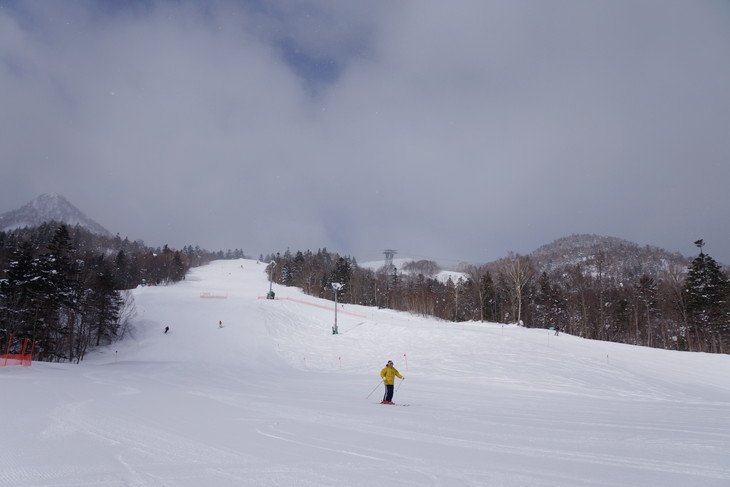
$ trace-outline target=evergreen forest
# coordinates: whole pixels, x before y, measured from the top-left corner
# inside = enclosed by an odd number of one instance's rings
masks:
[[[79,362],[90,349],[123,338],[134,309],[132,295],[127,291],[139,285],[162,285],[182,280],[190,267],[202,265],[215,259],[244,257],[241,250],[214,253],[187,246],[180,250],[146,247],[142,241],[133,242],[119,237],[110,238],[97,235],[81,227],[49,222],[36,227],[0,232],[0,342],[3,348],[2,353],[19,353],[22,340],[28,338],[31,344],[33,360],[65,362]]]

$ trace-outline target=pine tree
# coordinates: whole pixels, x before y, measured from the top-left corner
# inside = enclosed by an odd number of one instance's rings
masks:
[[[348,260],[340,256],[335,263],[334,269],[332,271],[330,277],[330,283],[338,283],[342,285],[341,289],[338,293],[339,298],[344,301],[344,297],[348,296],[353,269]]]
[[[496,294],[494,283],[490,272],[486,271],[482,277],[481,283],[482,307],[482,315],[484,320],[488,322],[494,322],[498,321]]]
[[[280,283],[286,286],[290,286],[294,285],[294,278],[293,265],[291,261],[287,261],[282,265],[281,272]]]
[[[115,260],[115,265],[116,273],[119,285],[122,289],[129,289],[134,288],[137,284],[132,277],[129,266],[130,266],[126,253],[121,249],[117,254]]]
[[[730,290],[730,283],[717,262],[711,257],[702,251],[704,243],[701,239],[694,243],[700,248],[700,254],[693,261],[689,267],[684,289],[686,297],[688,315],[695,337],[697,349],[701,351],[723,351],[723,346],[727,346],[728,338],[728,331],[730,327],[728,313],[728,301]]]
[[[96,277],[96,281],[89,298],[93,311],[96,345],[100,345],[103,341],[109,343],[116,337],[119,319],[119,314],[122,304],[122,300],[117,288],[113,273],[108,266],[104,266]]]
[[[0,281],[0,328],[17,336],[32,336],[39,308],[42,298],[42,290],[40,286],[39,260],[35,258],[32,245],[28,242],[21,242],[11,256],[6,273],[7,279]]]
[[[57,305],[73,306],[75,296],[73,288],[78,277],[78,269],[74,255],[74,249],[71,243],[71,239],[66,225],[61,225],[57,230],[48,246],[48,252],[42,256],[42,270],[45,282],[48,287],[48,298]]]
[[[79,269],[75,258],[74,251],[68,229],[65,225],[61,225],[56,231],[47,247],[47,252],[40,257],[40,284],[42,288],[42,304],[39,308],[39,326],[36,330],[38,348],[41,359],[58,360],[68,358],[66,354],[67,348],[62,345],[73,335],[75,322],[73,317],[78,305]]]
[[[646,330],[646,339],[645,344],[650,347],[653,346],[653,339],[654,335],[653,324],[653,317],[656,311],[657,297],[657,285],[654,279],[645,274],[640,277],[639,283],[636,286],[636,309],[635,311],[638,330],[638,322],[644,322]]]
[[[537,326],[547,328],[553,328],[558,327],[567,328],[562,323],[564,319],[565,303],[559,288],[553,285],[546,272],[543,272],[538,279],[537,286],[534,297],[535,311],[534,319]]]

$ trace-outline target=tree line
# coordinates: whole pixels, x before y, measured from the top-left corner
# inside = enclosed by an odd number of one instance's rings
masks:
[[[699,240],[700,254],[686,265],[664,260],[662,265],[643,265],[626,256],[599,253],[566,265],[552,266],[529,256],[512,255],[482,266],[462,265],[463,277],[443,280],[436,277],[437,264],[430,261],[411,262],[400,270],[393,266],[375,270],[358,266],[354,258],[329,252],[325,249],[271,254],[262,259],[270,264],[267,271],[276,283],[302,288],[306,294],[334,300],[333,282],[342,285],[338,295],[339,302],[401,310],[454,322],[479,321],[520,324],[527,327],[558,328],[568,333],[586,338],[668,349],[722,353],[730,353],[730,276],[714,259],[702,251],[703,241]]]
[[[217,258],[224,258],[226,254],[205,251],[197,247],[187,246],[181,251],[171,249],[166,245],[161,248],[149,248],[141,241],[130,241],[117,236],[111,238],[97,235],[79,226],[71,227],[53,221],[39,226],[0,233],[0,342],[5,347],[11,334],[14,338],[13,346],[20,346],[22,337],[33,340],[33,359],[44,361],[81,361],[90,348],[112,342],[123,337],[134,309],[129,290],[141,285],[160,285],[182,280],[191,266],[198,266]],[[243,253],[229,251],[229,255]],[[11,348],[9,353],[19,353]]]

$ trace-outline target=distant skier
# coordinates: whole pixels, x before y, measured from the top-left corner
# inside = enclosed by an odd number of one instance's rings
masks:
[[[164,334],[167,334],[169,330],[169,326],[166,326],[164,330]]]
[[[555,326],[555,335],[558,336],[559,334],[560,328],[559,326]]]
[[[382,404],[393,404],[392,400],[394,391],[394,381],[396,376],[402,379],[405,379],[398,371],[394,366],[392,361],[389,360],[384,368],[381,370],[380,375],[384,381],[385,387],[385,394],[383,399]]]
[[[219,321],[219,328],[222,328],[222,321]]]

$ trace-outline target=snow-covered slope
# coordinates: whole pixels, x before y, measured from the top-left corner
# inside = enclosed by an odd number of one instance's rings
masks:
[[[80,365],[34,363],[32,367],[0,367],[0,389],[4,422],[0,441],[0,486],[373,486],[719,486],[730,486],[730,356],[672,352],[585,340],[548,331],[493,324],[453,324],[391,311],[345,305],[338,309],[339,336],[330,334],[334,313],[329,302],[309,297],[294,289],[274,286],[278,300],[258,299],[269,291],[263,264],[250,261],[221,261],[193,271],[185,281],[173,286],[136,289],[137,330],[123,342],[99,351]],[[389,358],[407,379],[398,383],[395,401],[409,407],[378,405],[382,391],[378,373]]]

